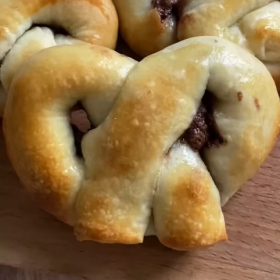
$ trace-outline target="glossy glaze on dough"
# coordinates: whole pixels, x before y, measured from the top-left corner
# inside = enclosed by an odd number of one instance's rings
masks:
[[[154,232],[165,246],[179,250],[186,250],[210,246],[227,238],[220,200],[224,204],[258,169],[272,149],[279,131],[280,116],[279,99],[274,82],[264,65],[242,48],[223,39],[214,37],[197,37],[174,45],[137,63],[108,49],[90,45],[62,46],[47,49],[33,56],[16,75],[11,87],[4,119],[4,129],[9,157],[18,175],[28,191],[34,195],[40,206],[62,220],[74,226],[78,240],[93,240],[105,243],[120,243],[131,244],[142,243],[152,216],[154,221]],[[226,141],[224,146],[208,148],[202,151],[205,162],[187,146],[177,141],[190,124],[199,106],[206,88],[214,95],[213,113],[220,133]],[[82,101],[88,112],[93,123],[100,126],[85,135],[82,144],[83,162],[76,157],[73,140],[68,122],[68,110],[78,101]]]
[[[138,54],[144,57],[160,50],[176,42],[177,38],[176,33],[177,25],[176,20],[174,15],[172,15],[162,22],[159,14],[152,4],[152,0],[143,0],[139,1],[131,0],[113,0],[119,16],[120,26],[120,30],[122,35],[132,50]]]
[[[1,70],[1,81],[5,90],[0,92],[0,117],[5,108],[5,96],[7,93],[14,74],[23,62],[35,53],[45,48],[57,45],[66,44],[78,43],[82,41],[87,43],[101,45],[113,49],[116,45],[118,30],[118,21],[116,11],[111,0],[28,0],[0,0],[0,61],[4,58]],[[27,31],[33,24],[52,25],[62,27],[70,34],[69,36],[55,35],[47,28],[42,28],[38,27]]]
[[[43,27],[36,27],[25,33],[17,42],[6,56],[1,67],[0,77],[4,89],[8,92],[13,78],[20,67],[26,60],[36,53],[46,48],[47,48],[59,45],[78,44],[82,44],[85,42],[74,39],[70,36],[59,35],[55,35],[49,28]]]
[[[0,20],[0,60],[22,34],[34,24],[52,24],[60,26],[66,30],[75,38],[93,44],[103,45],[110,48],[114,48],[116,43],[118,26],[118,22],[115,10],[111,0],[27,0],[0,0],[0,11],[1,15]]]
[[[161,19],[157,9],[153,7],[152,0],[135,1],[133,0],[113,0],[116,6],[120,20],[120,28],[123,36],[132,49],[140,55],[145,56],[158,51],[178,41],[198,36],[219,36],[230,40],[247,49],[267,65],[276,83],[278,88],[280,88],[280,9],[280,2],[273,0],[179,0],[174,12],[164,20]],[[176,11],[178,15],[178,20],[176,17]]]
[[[33,55],[38,52],[46,48],[52,47],[57,45],[80,44],[85,44],[85,42],[75,39],[70,36],[59,35],[55,35],[49,28],[43,27],[35,27],[28,31],[22,36],[21,36],[13,46],[11,50],[8,52],[3,61],[0,70],[0,81],[1,79],[0,88],[0,117],[4,115],[5,104],[9,90],[11,84],[14,76],[19,69],[21,65]]]

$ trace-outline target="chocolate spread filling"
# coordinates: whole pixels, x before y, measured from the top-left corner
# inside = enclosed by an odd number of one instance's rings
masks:
[[[78,103],[71,109],[70,114],[70,126],[71,126],[74,138],[74,142],[76,150],[76,155],[79,157],[83,157],[82,152],[81,144],[84,136],[88,131],[95,128],[91,123],[86,112],[80,103]]]
[[[180,140],[183,142],[187,142],[194,151],[199,151],[205,147],[219,146],[223,144],[224,140],[220,134],[218,130],[217,125],[214,118],[211,103],[211,93],[206,91],[201,103],[200,107],[199,107],[195,116],[190,126],[181,137]]]
[[[211,101],[211,92],[206,91],[202,100],[200,107],[199,107],[195,116],[189,127],[179,139],[183,143],[188,143],[193,150],[197,152],[201,152],[201,149],[214,146],[218,147],[226,142],[225,141],[219,132],[215,119],[214,119]],[[73,133],[75,141],[76,152],[77,156],[82,157],[82,151],[81,146],[82,140],[85,134],[90,130],[96,128],[90,121],[87,114],[82,105],[78,103],[71,111],[70,123]]]
[[[175,6],[178,2],[180,0],[152,0],[152,4],[154,8],[156,8],[160,16],[162,21],[166,20],[168,17],[174,13]]]

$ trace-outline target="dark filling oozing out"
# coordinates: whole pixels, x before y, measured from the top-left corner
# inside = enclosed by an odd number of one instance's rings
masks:
[[[187,142],[193,150],[199,152],[202,148],[215,146],[218,147],[224,143],[225,141],[220,134],[218,130],[217,125],[214,118],[211,103],[211,92],[206,91],[203,98],[200,106],[190,126],[180,138],[180,142]]]
[[[211,93],[208,91],[206,91],[202,100],[200,107],[199,107],[195,116],[189,127],[183,134],[180,138],[179,141],[183,143],[188,143],[194,151],[199,152],[204,148],[216,146],[217,147],[225,143],[225,141],[219,132],[218,128],[213,115],[212,104],[211,99]],[[73,133],[75,141],[76,152],[77,156],[82,157],[82,151],[81,146],[82,140],[85,134],[90,130],[96,128],[90,121],[86,112],[81,104],[77,103],[71,110],[70,115],[70,123]]]
[[[152,6],[157,9],[162,21],[166,20],[167,18],[173,14],[177,15],[176,14],[176,4],[180,1],[178,0],[152,0]]]
[[[72,129],[73,133],[75,146],[76,150],[76,153],[78,157],[83,157],[82,152],[81,146],[82,140],[85,134],[90,130],[95,128],[95,127],[90,121],[86,112],[80,103],[77,103],[70,111],[70,125]]]

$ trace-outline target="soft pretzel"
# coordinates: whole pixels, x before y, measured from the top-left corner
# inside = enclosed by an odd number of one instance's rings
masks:
[[[223,204],[255,173],[274,145],[279,130],[280,118],[280,108],[278,95],[273,79],[263,64],[242,48],[221,38],[211,37],[200,37],[187,40],[172,46],[137,63],[106,48],[86,45],[61,46],[47,49],[35,55],[17,72],[11,87],[4,118],[4,131],[9,156],[16,171],[27,190],[32,193],[42,207],[60,219],[75,227],[75,232],[79,240],[93,240],[101,242],[133,244],[142,242],[152,214],[154,225],[154,232],[163,244],[174,249],[185,250],[209,246],[227,238],[218,189]],[[78,100],[83,103],[94,125],[99,126],[85,135],[82,144],[83,162],[77,158],[68,122],[68,111]],[[204,95],[206,88],[209,92]]]
[[[181,19],[178,26],[178,39],[181,40],[195,36],[202,36],[207,35],[216,36],[220,36],[230,40],[246,48],[267,65],[268,68],[273,76],[278,88],[280,88],[280,25],[280,2],[273,0],[237,0],[233,1],[229,0],[206,0],[202,1],[192,0],[181,0]]]
[[[271,0],[194,0],[145,0],[141,1],[127,0],[113,0],[116,6],[120,19],[120,27],[123,36],[133,50],[143,56],[153,53],[173,44],[176,41],[198,36],[218,36],[226,38],[246,48],[266,64],[280,89],[280,5],[279,1]]]
[[[46,48],[51,47],[58,45],[69,44],[80,44],[85,42],[77,40],[69,36],[59,35],[55,35],[49,28],[43,27],[36,27],[26,32],[22,37],[21,36],[18,40],[14,45],[12,49],[8,52],[3,61],[1,66],[0,73],[0,117],[3,116],[6,101],[8,92],[13,78],[17,71],[23,63],[33,55],[38,52]]]
[[[102,45],[109,48],[115,48],[118,30],[118,21],[116,11],[111,0],[47,0],[8,0],[0,0],[0,61],[4,59],[1,69],[1,79],[4,89],[0,90],[0,113],[4,110],[5,102],[5,96],[2,95],[8,92],[8,87],[12,80],[14,74],[21,64],[33,54],[45,48],[62,44],[71,44],[81,41],[93,44]],[[48,28],[38,28],[32,29],[25,34],[25,33],[33,24],[52,25],[64,28],[71,36],[54,35]]]
[[[38,52],[46,48],[52,47],[58,45],[79,44],[83,44],[84,42],[73,38],[69,36],[59,35],[54,35],[51,29],[44,27],[36,27],[25,33],[25,35],[21,37],[6,56],[1,67],[0,77],[2,85],[6,92],[8,92],[10,86],[13,78],[16,72],[25,61],[33,55]]]

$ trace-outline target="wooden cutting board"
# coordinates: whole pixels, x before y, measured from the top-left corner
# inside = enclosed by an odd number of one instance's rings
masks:
[[[0,130],[0,265],[22,268],[18,270],[4,268],[0,269],[0,279],[19,279],[62,280],[66,279],[123,280],[133,279],[140,280],[186,280],[226,280],[230,279],[239,280],[247,279],[262,280],[280,280],[280,140],[277,144],[269,158],[257,174],[227,205],[224,210],[228,233],[229,241],[218,245],[208,250],[196,252],[178,252],[170,250],[160,245],[156,238],[147,238],[142,245],[129,246],[113,245],[103,245],[92,242],[86,242],[80,243],[76,241],[71,228],[63,224],[37,208],[20,186],[20,183],[9,164],[5,152],[3,135]],[[54,276],[52,273],[71,275],[71,277]]]

